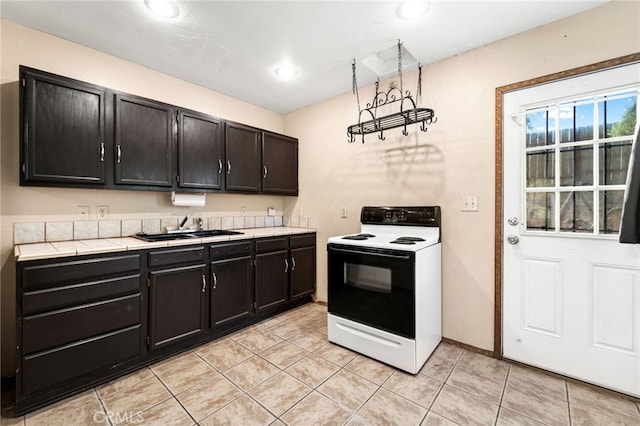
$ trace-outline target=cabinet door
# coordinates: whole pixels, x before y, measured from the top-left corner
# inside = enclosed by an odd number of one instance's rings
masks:
[[[173,183],[173,141],[172,110],[171,106],[150,100],[127,95],[116,95],[115,102],[116,113],[115,118],[115,184],[130,185],[171,187]]]
[[[164,269],[150,272],[150,348],[154,349],[203,332],[206,326],[206,263],[188,266]]]
[[[226,164],[226,189],[231,191],[254,192],[259,192],[261,188],[261,154],[260,133],[258,129],[233,123],[226,123],[225,140]]]
[[[223,184],[224,156],[224,142],[221,122],[215,118],[201,114],[192,112],[180,111],[178,117],[178,187],[185,188],[222,189]]]
[[[21,184],[46,182],[64,184],[105,184],[105,91],[100,87],[54,75],[41,72],[24,70],[22,75],[23,91],[21,165],[22,163]]]
[[[224,325],[229,322],[248,318],[252,313],[253,291],[253,279],[251,257],[242,257],[233,259],[217,261],[211,263],[211,328],[218,326]]]
[[[287,302],[289,292],[288,287],[289,262],[288,255],[288,250],[271,252],[260,254],[256,254],[255,285],[256,296],[255,297],[257,313],[268,309],[277,307]]]
[[[262,160],[263,167],[262,172],[262,188],[264,193],[269,193],[287,195],[298,195],[298,143],[297,139],[267,132],[263,132],[262,137],[262,151],[263,155]]]
[[[307,296],[315,292],[316,277],[316,251],[315,246],[311,247],[307,247],[291,249],[290,255],[291,259],[290,274],[291,299]]]

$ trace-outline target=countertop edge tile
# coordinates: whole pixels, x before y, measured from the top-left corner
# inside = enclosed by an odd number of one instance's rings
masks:
[[[58,249],[51,243],[31,243],[14,245],[14,256],[17,262],[23,261],[76,256],[80,255],[106,253],[122,251],[151,249],[196,244],[206,244],[234,240],[249,239],[314,232],[318,230],[310,228],[284,227],[274,227],[239,229],[235,231],[243,233],[228,236],[208,237],[199,239],[152,242],[146,242],[130,236],[100,239],[80,240],[73,240],[77,249]],[[94,243],[86,243],[91,240]],[[103,242],[97,244],[95,241]]]

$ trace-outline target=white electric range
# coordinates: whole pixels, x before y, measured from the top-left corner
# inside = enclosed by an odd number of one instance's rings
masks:
[[[361,228],[359,233],[333,237],[328,239],[328,336],[330,341],[414,374],[419,370],[441,340],[441,215],[439,206],[421,207],[363,207],[361,213]]]

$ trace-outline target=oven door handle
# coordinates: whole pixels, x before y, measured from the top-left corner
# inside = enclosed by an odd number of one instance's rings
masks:
[[[335,248],[328,249],[333,252],[345,253],[345,254],[368,255],[395,259],[402,260],[411,260],[411,256],[409,254],[405,255],[400,255],[384,253],[371,252],[367,251],[350,250]]]

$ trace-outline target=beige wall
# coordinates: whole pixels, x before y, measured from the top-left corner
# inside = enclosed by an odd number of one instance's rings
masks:
[[[299,198],[208,194],[206,212],[237,212],[241,205],[261,215],[269,205],[288,214],[317,216],[319,224],[318,277],[318,299],[326,300],[326,252],[321,249],[329,236],[356,231],[359,227],[359,209],[364,205],[437,204],[443,207],[444,336],[490,351],[493,347],[494,237],[494,91],[499,86],[640,51],[640,5],[635,1],[614,3],[423,68],[423,105],[435,108],[439,120],[424,135],[414,127],[405,139],[396,131],[389,132],[384,143],[369,135],[366,143],[346,143],[346,128],[357,120],[356,103],[351,93],[282,116],[125,61],[1,20],[1,107],[0,244],[2,331],[2,376],[11,375],[13,369],[15,270],[11,251],[14,221],[73,220],[76,205],[90,205],[94,214],[96,205],[108,205],[110,217],[123,218],[152,213],[160,216],[185,214],[184,208],[171,207],[167,194],[138,191],[109,191],[18,187],[18,64],[22,64],[291,135],[300,138],[300,194]],[[459,212],[461,195],[479,195],[480,211],[476,213]],[[414,92],[416,72],[405,74],[406,85]],[[359,93],[364,103],[370,97],[372,87],[363,87]],[[349,218],[340,219],[340,207],[348,208]]]
[[[357,231],[359,227],[358,211],[364,205],[438,204],[443,208],[443,333],[445,337],[484,349],[493,350],[494,293],[494,204],[495,88],[501,86],[633,53],[640,52],[640,2],[616,2],[425,67],[423,71],[423,105],[434,108],[439,121],[422,134],[415,126],[409,137],[399,136],[399,130],[387,132],[386,141],[380,143],[375,135],[368,136],[364,145],[359,140],[352,144],[346,143],[346,127],[357,122],[355,97],[349,93],[289,114],[285,118],[285,130],[300,137],[300,196],[286,204],[285,210],[296,209],[312,210],[319,220],[319,241],[325,241],[329,236]],[[326,252],[320,249],[318,257],[318,297],[326,298]],[[479,213],[460,212],[460,204],[462,195],[479,195]],[[416,72],[405,75],[405,85],[414,93]],[[361,102],[371,101],[373,87],[360,89]],[[348,207],[349,217],[341,220],[340,209]]]

